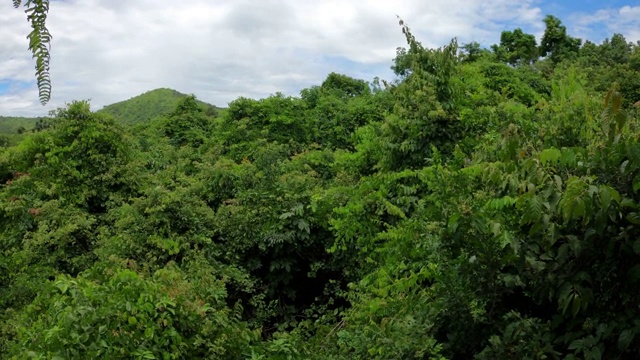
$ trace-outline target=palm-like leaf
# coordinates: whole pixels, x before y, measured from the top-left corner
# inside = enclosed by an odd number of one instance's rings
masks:
[[[26,8],[27,19],[31,22],[32,30],[27,37],[29,40],[29,49],[36,60],[36,73],[40,102],[44,105],[49,101],[51,94],[51,83],[49,70],[50,56],[50,46],[51,36],[46,26],[46,20],[49,8],[49,0],[28,0],[23,4]],[[17,8],[22,5],[22,0],[13,0],[13,5]]]

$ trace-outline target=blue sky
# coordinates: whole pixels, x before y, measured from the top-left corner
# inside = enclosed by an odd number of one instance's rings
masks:
[[[73,100],[92,99],[93,109],[132,97],[154,88],[167,87],[194,94],[204,101],[223,107],[239,96],[261,98],[279,91],[294,96],[303,88],[320,84],[331,71],[370,81],[376,76],[388,80],[392,79],[390,68],[397,47],[406,45],[395,14],[400,15],[409,25],[416,36],[425,46],[438,47],[447,44],[453,36],[461,43],[477,41],[486,47],[498,42],[501,31],[519,27],[540,37],[544,30],[543,17],[549,13],[559,17],[572,36],[599,42],[619,31],[630,41],[640,40],[640,1],[606,0],[545,1],[541,0],[306,0],[276,0],[266,1],[244,0],[191,0],[188,7],[176,0],[69,0],[52,2],[48,22],[53,38],[51,68],[53,94],[50,104],[44,107],[39,104],[34,81],[33,61],[27,49],[26,35],[31,31],[23,12],[13,9],[11,2],[0,0],[0,115],[40,116]]]
[[[5,94],[10,92],[23,91],[30,88],[34,87],[36,85],[36,81],[21,81],[9,79],[5,79],[0,82],[0,95]]]
[[[626,5],[631,5],[632,1],[616,0],[561,0],[557,1],[542,1],[539,6],[547,13],[552,14],[560,18],[566,18],[573,13],[579,12],[592,13],[604,8],[619,8]]]
[[[621,30],[610,26],[611,24],[615,25],[616,16],[607,14],[618,14],[620,9],[640,6],[640,1],[620,0],[560,0],[558,1],[540,1],[539,6],[544,14],[550,14],[560,18],[567,27],[569,32],[573,36],[580,37],[596,42],[601,42],[606,38],[610,38],[616,30]],[[592,16],[599,12],[601,13],[603,18],[598,21],[590,23],[585,32],[579,25],[580,20],[586,17]],[[640,27],[640,22],[636,18],[635,26]],[[606,20],[606,16],[610,16],[610,22]],[[633,39],[627,39],[636,41],[640,39],[635,38]]]
[[[8,92],[11,86],[12,82],[10,80],[0,81],[0,95],[1,95]]]

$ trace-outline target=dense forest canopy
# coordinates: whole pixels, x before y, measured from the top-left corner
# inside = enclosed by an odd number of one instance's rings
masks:
[[[302,90],[297,98],[278,93],[261,100],[238,98],[222,111],[208,111],[193,96],[183,97],[169,110],[144,121],[117,121],[108,112],[92,112],[87,101],[73,102],[20,134],[18,141],[0,141],[0,353],[2,358],[271,359],[630,359],[640,357],[640,315],[638,289],[640,275],[640,46],[617,34],[599,44],[572,37],[557,17],[547,16],[541,43],[520,29],[503,31],[499,43],[486,50],[476,43],[460,44],[455,40],[437,50],[424,47],[401,21],[407,47],[399,48],[393,66],[397,80],[367,82],[331,72],[321,84]]]

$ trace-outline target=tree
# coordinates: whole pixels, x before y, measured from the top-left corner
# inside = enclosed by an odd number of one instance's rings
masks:
[[[571,58],[578,54],[581,43],[581,39],[572,37],[567,34],[566,28],[559,19],[551,15],[547,15],[544,20],[546,27],[545,31],[543,35],[540,47],[540,56],[549,56],[549,57],[553,63],[557,63],[568,58]]]
[[[460,48],[461,50],[462,61],[467,62],[472,62],[476,61],[481,58],[482,54],[487,52],[487,50],[482,49],[479,43],[475,41],[463,44]]]
[[[27,37],[29,40],[29,49],[36,60],[36,75],[39,93],[39,98],[42,105],[44,105],[50,100],[51,92],[51,83],[49,71],[50,55],[50,47],[51,35],[46,26],[46,20],[50,4],[50,0],[27,0],[23,3],[26,8],[27,20],[31,22],[32,30]],[[22,0],[13,0],[14,7],[18,8],[23,4]]]
[[[531,34],[526,34],[519,27],[513,31],[503,31],[501,34],[500,45],[492,47],[498,58],[512,65],[523,64],[528,64],[532,63],[538,59],[538,51],[535,36]]]
[[[431,155],[434,147],[448,154],[453,148],[454,140],[459,139],[460,131],[458,109],[460,94],[456,80],[459,73],[458,50],[457,40],[453,39],[450,44],[438,49],[427,49],[416,39],[407,25],[401,20],[400,25],[409,47],[407,51],[399,52],[395,64],[402,64],[403,70],[397,66],[391,68],[399,75],[407,74],[404,80],[390,90],[395,99],[395,105],[387,120],[382,126],[382,138],[388,149],[382,168],[393,169],[422,167]]]
[[[601,59],[609,65],[623,64],[628,62],[632,50],[631,45],[627,42],[625,38],[622,34],[617,33],[612,36],[612,39],[607,39],[600,45]]]
[[[175,110],[169,115],[164,123],[164,133],[170,138],[173,145],[178,147],[189,144],[195,147],[199,146],[205,141],[210,125],[210,119],[199,106],[194,95],[185,98],[179,102]]]

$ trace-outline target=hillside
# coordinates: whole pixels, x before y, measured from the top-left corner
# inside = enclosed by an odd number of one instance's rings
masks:
[[[107,113],[111,115],[119,122],[126,124],[133,124],[153,118],[168,113],[173,110],[180,99],[189,96],[175,90],[166,88],[155,89],[134,97],[128,100],[108,105],[97,111]],[[212,105],[199,101],[197,102],[205,112],[210,115],[217,115],[218,108]]]
[[[18,132],[20,128],[25,128],[23,129],[29,130],[33,128],[37,122],[39,118],[19,117],[12,117],[0,116],[0,133],[10,134]]]
[[[170,112],[176,107],[178,101],[189,95],[187,95],[172,89],[163,88],[152,90],[127,100],[108,105],[97,111],[106,113],[112,115],[119,123],[132,125]],[[0,116],[0,133],[7,134],[13,134],[18,132],[21,127],[27,130],[33,129],[39,118],[21,117],[14,117]],[[219,108],[201,101],[197,101],[198,105],[209,115],[217,115]]]

